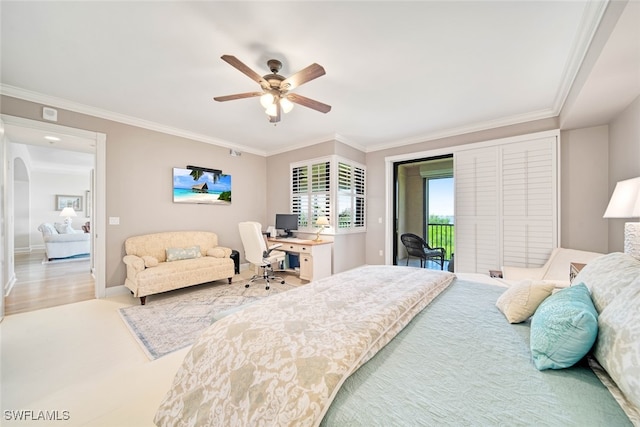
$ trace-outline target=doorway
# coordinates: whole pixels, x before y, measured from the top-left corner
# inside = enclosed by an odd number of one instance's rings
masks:
[[[408,257],[405,249],[400,240],[400,236],[405,233],[412,233],[422,237],[431,248],[444,248],[445,257],[444,268],[447,269],[455,250],[455,234],[453,154],[402,161],[393,163],[394,176],[393,213],[393,265],[415,264],[419,266],[419,261]],[[440,269],[440,265],[434,261],[427,261],[427,267]]]
[[[106,135],[74,128],[11,116],[2,115],[2,124],[4,128],[3,147],[10,169],[5,176],[5,184],[3,188],[3,200],[6,200],[3,218],[4,222],[3,231],[6,238],[3,243],[4,296],[3,303],[7,303],[6,296],[20,278],[16,277],[17,269],[25,269],[25,264],[31,264],[22,275],[29,280],[38,281],[37,277],[47,280],[59,276],[64,281],[77,285],[77,279],[72,277],[78,264],[66,266],[57,265],[47,273],[41,272],[44,255],[43,235],[37,231],[26,238],[31,240],[28,247],[25,251],[25,237],[16,233],[24,234],[24,222],[27,221],[26,229],[32,233],[42,218],[32,218],[34,210],[28,214],[31,220],[24,218],[25,209],[16,193],[13,161],[17,156],[8,148],[12,144],[51,149],[53,144],[59,150],[49,157],[55,169],[55,156],[72,157],[80,157],[84,153],[90,153],[91,163],[81,190],[74,192],[74,196],[81,196],[83,207],[77,218],[73,218],[73,227],[79,229],[89,221],[90,256],[85,268],[89,273],[90,285],[83,298],[88,294],[93,298],[105,297],[104,263],[104,238],[96,238],[104,235],[104,208]],[[53,211],[58,193],[52,190],[52,194],[29,200],[27,211],[35,203],[44,200],[50,215],[55,215],[47,220],[58,220],[59,212]],[[58,299],[57,305],[73,302],[78,296],[78,292],[72,292],[73,296],[70,300]],[[68,164],[58,164],[58,168],[70,168]],[[32,194],[39,188],[29,187]],[[17,181],[24,181],[20,173]],[[18,186],[25,186],[24,182],[19,182]],[[25,164],[28,170],[33,165]],[[45,135],[54,139],[44,139]],[[35,163],[41,163],[36,158]]]

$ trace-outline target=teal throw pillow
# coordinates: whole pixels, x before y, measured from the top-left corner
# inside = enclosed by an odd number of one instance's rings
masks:
[[[168,262],[180,260],[197,258],[201,256],[200,246],[196,245],[196,246],[185,248],[166,248],[166,261]]]
[[[597,312],[592,302],[589,290],[583,282],[578,285],[563,289],[549,296],[538,308],[531,319],[530,344],[533,360],[536,368],[540,370],[551,369],[560,369],[572,366],[585,356],[594,344],[598,331],[598,317]]]

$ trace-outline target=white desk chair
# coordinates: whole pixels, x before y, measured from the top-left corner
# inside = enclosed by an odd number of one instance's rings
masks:
[[[284,261],[286,252],[273,250],[282,244],[276,244],[267,248],[265,240],[262,234],[262,228],[260,223],[256,222],[240,222],[239,229],[245,253],[246,260],[262,269],[262,275],[256,274],[244,285],[247,289],[253,281],[262,280],[266,282],[266,290],[270,289],[270,280],[280,281],[284,285],[285,280],[274,275],[272,264]]]

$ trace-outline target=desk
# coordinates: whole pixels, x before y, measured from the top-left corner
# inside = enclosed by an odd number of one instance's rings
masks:
[[[275,250],[298,254],[300,263],[299,278],[310,281],[330,276],[332,272],[331,241],[317,241],[292,238],[268,238],[269,246],[276,244],[283,244]]]

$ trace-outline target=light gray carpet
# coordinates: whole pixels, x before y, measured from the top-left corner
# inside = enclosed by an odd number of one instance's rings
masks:
[[[244,281],[227,284],[218,283],[206,284],[149,297],[146,304],[127,307],[119,309],[120,315],[149,358],[153,360],[192,344],[201,332],[214,322],[217,313],[247,304],[280,292],[295,288],[295,285],[272,283],[270,290],[265,290],[263,283],[254,284],[249,288],[244,287]]]

